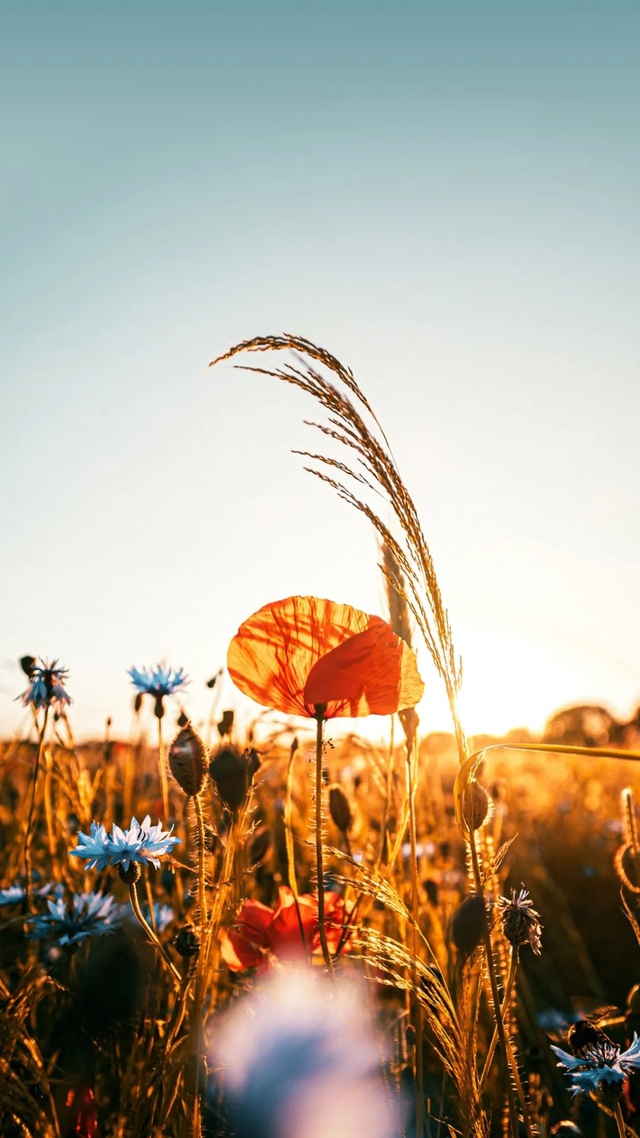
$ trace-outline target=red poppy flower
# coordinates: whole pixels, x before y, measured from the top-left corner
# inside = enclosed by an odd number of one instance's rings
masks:
[[[68,1091],[66,1102],[66,1117],[64,1125],[69,1128],[64,1130],[64,1138],[97,1138],[98,1132],[98,1117],[96,1105],[92,1089],[82,1084],[80,1084]]]
[[[229,646],[227,664],[232,679],[241,690],[259,703],[288,713],[316,718],[318,708],[322,708],[322,718],[365,716],[372,713],[384,715],[415,706],[421,698],[424,690],[413,652],[385,621],[344,604],[312,597],[293,596],[265,606],[245,621]]]
[[[245,900],[232,927],[220,933],[222,956],[231,971],[242,971],[256,966],[262,973],[274,964],[274,960],[298,960],[309,952],[320,952],[320,939],[318,925],[318,901],[315,895],[301,895],[298,900],[300,915],[299,921],[293,893],[289,887],[280,886],[278,904],[275,911],[255,900]],[[324,896],[327,943],[332,954],[338,951],[343,935],[345,912],[343,899],[336,892],[326,892]],[[304,945],[301,938],[300,923],[304,934]]]

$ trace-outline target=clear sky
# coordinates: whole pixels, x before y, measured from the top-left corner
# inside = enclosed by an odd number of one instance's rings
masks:
[[[121,734],[129,729],[131,692],[125,669],[165,658],[194,677],[186,704],[196,719],[206,708],[205,680],[220,666],[238,623],[265,602],[294,593],[315,593],[384,613],[374,538],[367,523],[310,478],[289,450],[312,442],[301,422],[314,408],[282,384],[206,363],[239,339],[288,330],[317,341],[352,367],[385,428],[428,535],[466,675],[466,724],[472,732],[541,724],[555,706],[580,700],[603,701],[624,715],[640,701],[639,561],[640,5],[617,0],[487,3],[384,1],[144,3],[139,0],[86,0],[74,5],[5,1],[0,4],[0,366],[2,445],[0,449],[0,731],[14,729],[23,715],[13,698],[25,687],[15,659],[25,653],[58,656],[69,668],[74,722],[80,734],[98,732],[108,712]],[[422,651],[427,691],[421,714],[425,729],[447,727],[443,703]]]

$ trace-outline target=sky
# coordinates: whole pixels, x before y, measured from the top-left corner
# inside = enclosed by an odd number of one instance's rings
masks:
[[[350,365],[383,425],[427,535],[465,673],[464,714],[469,732],[541,727],[554,708],[575,702],[602,702],[624,717],[640,703],[638,462],[639,376],[640,7],[635,3],[554,0],[554,4],[455,2],[144,3],[139,0],[50,4],[0,1],[0,548],[0,733],[24,724],[18,658],[26,653],[58,659],[68,667],[72,720],[79,737],[100,734],[107,714],[117,735],[130,731],[132,693],[126,669],[164,659],[193,677],[184,703],[196,722],[208,711],[206,680],[224,663],[227,644],[243,619],[270,600],[297,593],[325,596],[385,615],[377,548],[369,524],[311,478],[291,451],[314,442],[303,422],[316,409],[285,384],[207,362],[241,339],[288,330],[311,339]],[[417,651],[427,687],[420,713],[424,730],[448,728],[446,705],[423,648]],[[237,699],[228,678],[219,698],[229,706]]]

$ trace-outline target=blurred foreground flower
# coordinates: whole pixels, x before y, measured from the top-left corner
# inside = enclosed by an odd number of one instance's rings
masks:
[[[571,1076],[570,1090],[573,1096],[598,1090],[614,1098],[620,1097],[625,1078],[632,1072],[640,1070],[640,1040],[635,1032],[633,1041],[628,1049],[624,1052],[616,1045],[610,1041],[603,1041],[587,1049],[581,1057],[572,1055],[555,1046],[551,1048],[559,1059],[558,1066],[564,1066]]]
[[[73,944],[92,936],[96,936],[115,931],[120,926],[125,911],[128,907],[116,903],[112,895],[91,892],[72,895],[69,905],[62,899],[47,901],[48,913],[29,918],[31,929],[30,936],[39,939],[54,938],[60,946]]]
[[[395,1138],[400,1132],[400,1109],[379,1077],[380,1053],[365,1002],[364,990],[351,983],[328,984],[324,978],[305,968],[269,978],[222,1020],[212,1058],[219,1071],[224,1100],[230,1111],[237,1138]]]
[[[63,685],[68,674],[68,669],[58,666],[57,660],[46,662],[40,658],[33,662],[29,672],[30,684],[20,697],[24,706],[33,705],[34,709],[49,708],[56,703],[62,707],[71,703],[71,699],[65,690]]]
[[[26,899],[27,893],[25,886],[20,884],[16,884],[2,889],[0,889],[0,906],[10,905],[21,903]],[[62,887],[59,883],[54,886],[49,882],[35,891],[34,896],[39,897],[45,897],[53,890],[53,895],[60,896],[62,893]]]
[[[169,831],[163,832],[161,822],[152,827],[150,818],[148,814],[141,824],[133,817],[130,827],[124,831],[114,823],[111,832],[107,832],[104,825],[92,822],[90,836],[78,832],[79,845],[70,852],[71,856],[88,859],[86,869],[103,869],[109,866],[121,865],[125,872],[133,862],[160,867],[160,857],[169,853],[173,847],[182,840],[171,835],[172,827]]]
[[[306,955],[320,951],[317,895],[303,895],[299,897],[297,911],[293,892],[289,887],[280,886],[278,906],[273,910],[255,900],[245,900],[231,929],[220,931],[222,957],[233,972],[257,967],[261,973],[267,971],[276,961],[299,960]],[[325,897],[325,915],[327,942],[332,953],[337,953],[343,936],[345,917],[344,904],[340,895],[334,892],[326,892]]]
[[[241,690],[259,703],[286,713],[318,718],[320,708],[322,718],[365,716],[369,714],[389,714],[414,706],[421,699],[424,689],[412,651],[384,620],[347,605],[310,596],[294,596],[266,605],[246,620],[230,643],[227,660],[230,677]]]

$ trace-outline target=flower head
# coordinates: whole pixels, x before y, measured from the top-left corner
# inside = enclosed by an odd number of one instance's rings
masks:
[[[372,713],[385,715],[414,706],[421,699],[424,689],[412,651],[384,620],[343,604],[308,596],[294,596],[265,606],[243,623],[229,646],[227,661],[230,677],[240,689],[259,703],[287,713],[313,717],[365,716]]]
[[[60,946],[69,945],[90,937],[114,931],[122,921],[124,911],[128,907],[115,903],[113,896],[100,893],[91,892],[87,893],[73,894],[69,905],[62,898],[47,901],[48,912],[28,919],[31,929],[30,936],[40,939],[55,939]]]
[[[0,890],[0,906],[11,905],[23,902],[26,898],[26,890],[23,884],[15,884]],[[47,883],[43,886],[34,892],[36,897],[45,897],[53,890],[54,896],[60,896],[62,891],[62,887],[59,883],[52,887],[51,883]]]
[[[92,822],[90,836],[78,832],[79,845],[72,851],[70,855],[88,859],[86,869],[102,869],[110,865],[121,865],[126,872],[132,863],[160,867],[159,858],[170,852],[173,847],[182,840],[171,835],[172,828],[168,831],[163,831],[160,821],[154,827],[148,814],[141,824],[133,817],[130,826],[126,831],[114,824],[110,833],[103,825]]]
[[[188,685],[190,681],[182,667],[176,670],[166,666],[163,662],[152,668],[137,669],[133,666],[128,672],[134,686],[139,693],[151,695],[156,698],[163,698],[171,695]]]
[[[34,661],[29,672],[30,684],[20,697],[24,706],[32,704],[35,709],[48,708],[56,703],[62,707],[71,703],[71,699],[65,690],[63,685],[68,674],[68,669],[58,666],[57,659],[49,662],[40,658]]]
[[[541,938],[542,928],[539,915],[535,909],[526,889],[522,887],[518,892],[513,888],[511,899],[503,897],[497,899],[502,919],[504,935],[514,948],[524,944],[529,943],[536,956],[541,954]]]
[[[610,1040],[603,1040],[586,1049],[585,1053],[580,1057],[572,1055],[555,1046],[551,1048],[559,1059],[558,1066],[563,1067],[570,1073],[572,1079],[570,1090],[573,1096],[583,1092],[598,1090],[605,1093],[619,1095],[622,1084],[629,1073],[640,1069],[640,1040],[635,1032],[633,1041],[629,1048],[624,1052]]]
[[[235,1007],[222,1021],[216,1035],[213,1065],[221,1074],[223,1109],[230,1114],[236,1138],[279,1138],[293,1134],[311,1138],[393,1138],[402,1131],[399,1105],[380,1077],[380,1047],[368,1012],[365,993],[356,985],[342,981],[330,986],[310,969],[292,969],[285,975],[273,975],[248,996],[237,1002]]]
[[[280,886],[278,904],[274,910],[253,899],[245,900],[232,927],[220,933],[222,956],[232,972],[256,967],[264,973],[278,961],[304,958],[305,951],[318,952],[320,948],[317,895],[300,895],[297,909],[294,896],[290,887]],[[344,904],[339,894],[330,891],[325,893],[325,922],[328,947],[332,953],[338,952],[343,936],[345,917]]]

